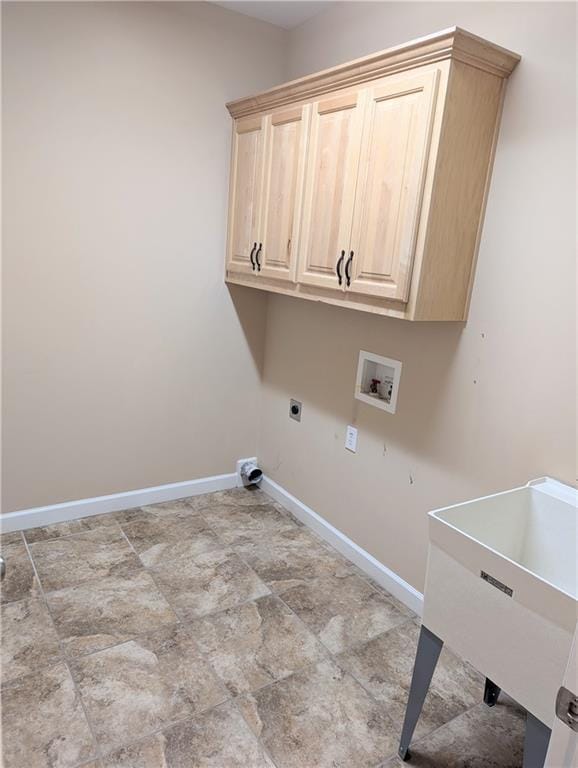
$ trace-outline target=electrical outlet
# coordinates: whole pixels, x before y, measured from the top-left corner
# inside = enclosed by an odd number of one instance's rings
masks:
[[[302,407],[302,403],[294,399],[291,399],[290,402],[289,417],[299,422],[300,422],[301,418]]]
[[[357,447],[358,429],[348,424],[346,431],[345,448],[351,452],[356,453]]]

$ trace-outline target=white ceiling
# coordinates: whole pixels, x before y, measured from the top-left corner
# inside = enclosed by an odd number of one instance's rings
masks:
[[[257,0],[253,1],[239,0],[232,0],[225,2],[214,0],[215,4],[248,16],[262,20],[286,29],[292,29],[335,3],[329,0]]]

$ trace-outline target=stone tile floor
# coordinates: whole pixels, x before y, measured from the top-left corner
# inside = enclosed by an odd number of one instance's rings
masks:
[[[5,768],[306,768],[400,768],[396,753],[419,630],[418,618],[261,492],[238,489],[4,535],[0,541],[9,568],[1,593],[2,748]],[[410,765],[432,768],[518,768],[522,765],[523,713],[509,699],[490,710],[482,704],[483,677],[444,648],[416,734]]]

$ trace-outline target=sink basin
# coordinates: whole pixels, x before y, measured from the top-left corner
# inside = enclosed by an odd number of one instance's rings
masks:
[[[477,669],[492,680],[547,726],[551,728],[554,717],[556,694],[563,677],[577,620],[578,573],[577,494],[575,489],[549,478],[542,478],[522,487],[431,512],[429,518],[430,543],[424,602],[423,624],[473,664]]]

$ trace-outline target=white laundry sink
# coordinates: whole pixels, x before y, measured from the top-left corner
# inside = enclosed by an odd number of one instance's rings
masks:
[[[578,572],[577,491],[548,477],[518,488],[429,513],[430,543],[424,602],[423,624],[493,681],[548,727],[552,728],[556,695],[564,674],[577,620]]]

